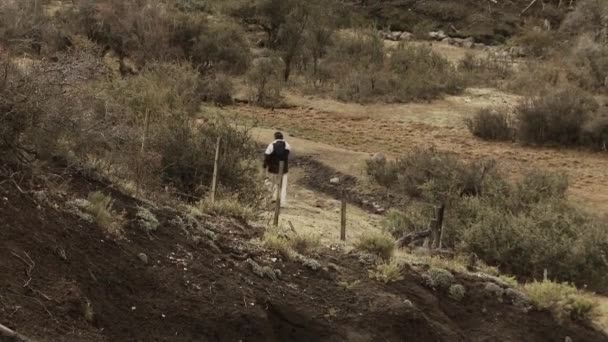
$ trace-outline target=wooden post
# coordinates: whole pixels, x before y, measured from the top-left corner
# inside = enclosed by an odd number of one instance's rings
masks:
[[[436,247],[440,249],[444,248],[443,247],[443,234],[444,236],[443,224],[445,208],[445,204],[441,204],[441,205],[438,210],[437,217],[438,242],[437,240],[436,244]]]
[[[276,198],[276,205],[273,225],[275,226],[273,227],[278,227],[281,207],[281,196],[283,184],[283,180],[284,166],[285,162],[284,161],[280,161],[279,167],[278,182],[278,186]]]
[[[436,244],[436,241],[439,239],[438,234],[439,236],[437,228],[439,228],[438,227],[436,218],[432,218],[430,223],[430,227],[431,233],[429,239],[428,248],[430,249],[434,249]]]
[[[137,163],[136,170],[137,174],[136,185],[136,194],[138,198],[140,196],[140,192],[141,184],[140,186],[141,172],[141,160],[143,155],[145,151],[147,137],[149,130],[149,116],[150,114],[148,109],[146,109],[145,117],[144,122],[144,133],[142,138],[142,142],[140,151],[137,157]]]
[[[218,137],[217,139],[215,155],[214,164],[211,193],[211,203],[215,203],[215,199],[217,186],[217,181],[219,170],[218,171],[219,165],[219,155],[220,151],[221,137]]]
[[[341,213],[341,228],[340,237],[341,241],[346,241],[346,212],[347,206],[346,197],[344,192],[342,192]]]

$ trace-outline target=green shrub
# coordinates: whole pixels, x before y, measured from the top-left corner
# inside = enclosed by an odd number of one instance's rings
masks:
[[[430,207],[414,202],[407,206],[404,212],[393,209],[391,209],[383,219],[382,222],[383,229],[396,238],[399,238],[409,233],[426,229],[429,227],[430,220],[432,213],[432,211]]]
[[[358,241],[355,244],[355,248],[361,251],[376,255],[385,260],[390,260],[393,255],[395,248],[395,240],[391,237],[385,234],[377,232],[373,232],[369,233],[366,233],[360,236]]]
[[[512,140],[514,132],[509,114],[504,111],[498,111],[485,108],[480,110],[471,118],[467,118],[465,122],[470,132],[474,135],[485,140]]]
[[[202,32],[192,47],[191,56],[192,60],[204,70],[209,70],[214,69],[234,74],[243,74],[248,70],[251,60],[251,55],[248,42],[246,41],[244,33],[235,25],[223,24],[216,24],[209,27]]]
[[[145,232],[149,232],[157,230],[159,225],[159,221],[158,220],[153,213],[146,208],[142,207],[138,207],[136,215],[137,221],[139,225]]]
[[[544,144],[553,143],[567,146],[580,144],[583,126],[592,113],[598,108],[598,104],[590,95],[579,89],[566,88],[554,91],[544,96],[528,98],[521,103],[516,109],[516,114],[518,121],[517,133],[520,140],[526,143]]]
[[[598,316],[598,304],[588,296],[578,291],[575,287],[565,283],[557,283],[546,280],[542,282],[535,282],[524,285],[524,289],[532,305],[539,310],[549,310],[560,320],[568,318],[579,321],[591,322]]]
[[[448,293],[450,297],[451,298],[457,301],[461,301],[465,297],[466,293],[466,290],[464,286],[460,284],[454,284],[449,287]]]
[[[401,272],[401,266],[394,258],[389,261],[377,265],[375,269],[369,271],[369,277],[378,281],[388,284],[388,283],[398,281],[403,279]]]
[[[432,267],[428,272],[426,280],[428,281],[428,285],[432,287],[437,288],[444,290],[449,290],[454,283],[455,279],[451,272],[445,269],[440,268],[436,268]]]

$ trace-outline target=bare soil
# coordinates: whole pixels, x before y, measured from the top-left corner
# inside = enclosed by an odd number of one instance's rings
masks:
[[[606,336],[590,328],[569,323],[559,324],[546,312],[527,312],[483,295],[482,284],[461,279],[469,291],[463,302],[456,302],[443,293],[424,287],[419,270],[406,269],[402,280],[387,286],[369,279],[366,271],[373,266],[356,255],[324,249],[314,256],[323,264],[324,269],[314,271],[264,250],[249,240],[262,235],[262,229],[224,218],[206,217],[203,225],[217,234],[216,242],[193,237],[169,222],[179,214],[169,207],[152,209],[161,223],[158,230],[148,236],[133,224],[136,207],[142,204],[101,183],[74,176],[64,194],[52,193],[36,182],[20,182],[21,192],[10,179],[0,178],[0,322],[21,333],[41,341],[404,341],[563,341],[567,335],[578,341],[608,341]],[[100,190],[113,195],[116,210],[123,212],[128,220],[125,239],[117,240],[108,238],[97,225],[85,222],[61,209],[66,198],[85,197],[92,190]],[[256,276],[247,262],[249,258],[262,265],[281,270],[282,276],[277,280]],[[48,199],[35,195],[33,191],[46,191]],[[340,282],[354,283],[361,282],[348,290]],[[146,264],[137,257],[144,252],[149,260]]]

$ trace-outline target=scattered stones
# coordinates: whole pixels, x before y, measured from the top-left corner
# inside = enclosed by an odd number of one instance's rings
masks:
[[[140,253],[139,252],[138,257],[144,264],[148,264],[149,258],[148,260],[148,256],[144,253]]]
[[[444,32],[445,31],[439,30],[441,31],[433,31],[428,33],[429,38],[436,40],[442,40],[448,37],[447,36]]]
[[[409,32],[401,31],[379,31],[379,36],[383,39],[394,41],[408,41],[412,40],[413,36],[413,34]]]

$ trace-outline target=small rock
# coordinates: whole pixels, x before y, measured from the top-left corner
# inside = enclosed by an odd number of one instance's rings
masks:
[[[572,338],[568,336],[566,336],[564,340],[564,342],[573,342]]]
[[[441,31],[434,31],[429,33],[429,37],[436,40],[442,40],[446,38],[447,38],[447,36],[444,32],[440,30]]]
[[[138,257],[144,264],[148,264],[148,257],[147,255],[143,253],[139,253],[138,256]]]
[[[333,184],[340,184],[340,179],[339,177],[335,177],[331,179],[330,178],[330,183]]]

